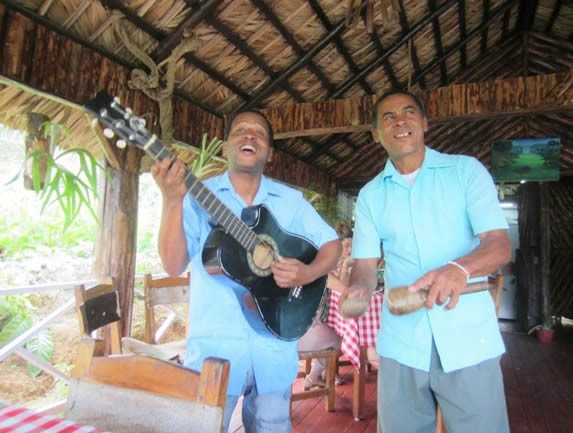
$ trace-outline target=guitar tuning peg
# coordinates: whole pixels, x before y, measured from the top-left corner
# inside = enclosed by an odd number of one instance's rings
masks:
[[[104,128],[103,130],[103,134],[106,138],[110,139],[114,137],[115,134],[112,129],[108,128]]]
[[[126,148],[127,144],[125,140],[124,139],[120,139],[116,141],[116,145],[119,149],[123,149]]]
[[[121,102],[120,98],[117,96],[116,95],[113,99],[114,102],[118,104],[122,103]]]

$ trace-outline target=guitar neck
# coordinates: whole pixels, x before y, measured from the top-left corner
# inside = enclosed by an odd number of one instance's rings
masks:
[[[252,252],[257,242],[257,236],[245,223],[226,207],[220,199],[214,194],[186,167],[184,180],[188,191],[204,210],[208,212],[245,250]],[[151,146],[145,150],[156,160],[171,159],[175,158],[175,154],[157,140],[162,146]],[[152,149],[160,147],[160,151],[154,154]]]

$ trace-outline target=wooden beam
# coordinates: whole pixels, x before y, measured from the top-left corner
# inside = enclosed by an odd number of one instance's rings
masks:
[[[275,27],[281,34],[285,40],[294,50],[299,58],[304,55],[305,51],[296,40],[283,23],[272,10],[270,6],[266,4],[264,0],[250,0],[265,16]],[[309,70],[316,75],[323,85],[328,91],[332,91],[333,85],[325,74],[312,59],[308,65]],[[364,89],[368,93],[372,93],[371,90]]]
[[[339,34],[334,37],[334,44],[336,45],[337,49],[345,60],[353,74],[359,73],[359,68],[350,54]],[[309,0],[308,2],[313,11],[317,16],[327,31],[331,30],[333,26],[328,17],[320,5],[317,0]],[[365,92],[369,94],[373,92],[366,79],[360,80],[360,84]],[[263,0],[256,0],[257,3],[260,2],[264,4]],[[329,89],[329,94],[335,89]],[[305,53],[298,53],[299,57]],[[309,66],[313,64],[312,61]]]
[[[459,25],[460,39],[465,39],[467,34],[466,29],[465,3],[465,0],[461,0],[458,4],[458,15]],[[460,49],[460,59],[461,69],[464,70],[467,65],[467,56],[466,45],[463,45]]]
[[[432,122],[492,118],[556,111],[573,110],[573,87],[571,83],[571,73],[551,74],[465,84],[459,84],[442,87],[426,92],[428,117]],[[272,124],[276,139],[325,134],[357,132],[370,130],[372,111],[376,96],[368,95],[356,97],[311,103],[294,104],[262,110]]]
[[[397,0],[398,6],[398,13],[400,25],[402,29],[402,34],[409,34],[411,30],[408,21],[404,5],[403,0]],[[415,46],[414,34],[410,39],[412,40],[411,49],[411,59],[408,60],[412,62],[416,75],[419,75],[420,69],[421,69],[418,57],[416,45]],[[424,77],[421,76],[420,83],[421,88],[425,89],[426,87]],[[432,20],[438,18],[434,16]]]
[[[329,96],[333,99],[339,97],[356,84],[358,81],[372,72],[378,67],[395,52],[412,38],[429,23],[436,17],[438,17],[448,9],[456,4],[457,0],[449,0],[427,16],[414,26],[410,28],[409,32],[401,37],[398,41],[394,42],[385,52],[383,56],[377,58],[362,69],[359,74],[355,75],[341,85],[333,95]]]
[[[436,53],[438,58],[442,58],[444,50],[443,49],[441,31],[438,17],[435,17],[432,21],[432,25],[434,36],[434,42],[436,49]],[[445,60],[440,63],[440,83],[442,86],[447,84],[447,70]],[[430,11],[432,12],[437,9],[436,0],[428,0],[428,6]]]
[[[193,29],[207,16],[214,13],[217,7],[223,0],[208,0],[191,13],[166,37],[162,39],[152,53],[151,56],[157,63],[159,63],[168,57],[172,51],[181,41],[185,31],[190,31]],[[188,5],[189,1],[185,1]]]
[[[314,57],[319,52],[325,47],[338,35],[347,30],[345,19],[343,19],[317,42],[314,46],[307,50],[304,56],[299,58],[296,62],[283,71],[280,75],[267,85],[265,88],[237,110],[235,111],[246,111],[250,109],[257,108],[266,97],[271,94],[275,87],[285,80],[286,80],[308,64]],[[366,7],[366,3],[363,3],[362,8]]]

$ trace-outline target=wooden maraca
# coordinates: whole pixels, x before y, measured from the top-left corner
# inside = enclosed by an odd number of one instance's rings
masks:
[[[390,312],[396,315],[402,315],[414,312],[422,308],[427,300],[428,290],[420,290],[415,292],[411,292],[408,290],[408,286],[400,286],[386,291],[385,296],[385,302]],[[461,294],[471,293],[493,289],[494,285],[489,282],[482,281],[468,284],[462,290]]]
[[[354,319],[359,317],[363,314],[367,312],[369,308],[369,302],[361,297],[354,297],[346,298],[343,302],[339,304],[338,308],[340,315],[346,319]]]

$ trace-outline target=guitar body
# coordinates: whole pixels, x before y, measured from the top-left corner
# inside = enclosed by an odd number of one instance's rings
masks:
[[[297,290],[281,288],[276,285],[272,273],[258,271],[249,260],[249,253],[231,236],[222,227],[218,226],[211,231],[204,247],[202,258],[206,268],[212,273],[216,267],[226,275],[246,287],[252,295],[266,327],[277,337],[284,340],[294,340],[300,338],[310,327],[325,291],[327,277],[323,276]],[[302,237],[283,231],[270,212],[263,204],[245,209],[242,216],[243,221],[262,239],[272,239],[280,255],[287,258],[295,258],[306,264],[311,263],[317,253],[317,247]]]

